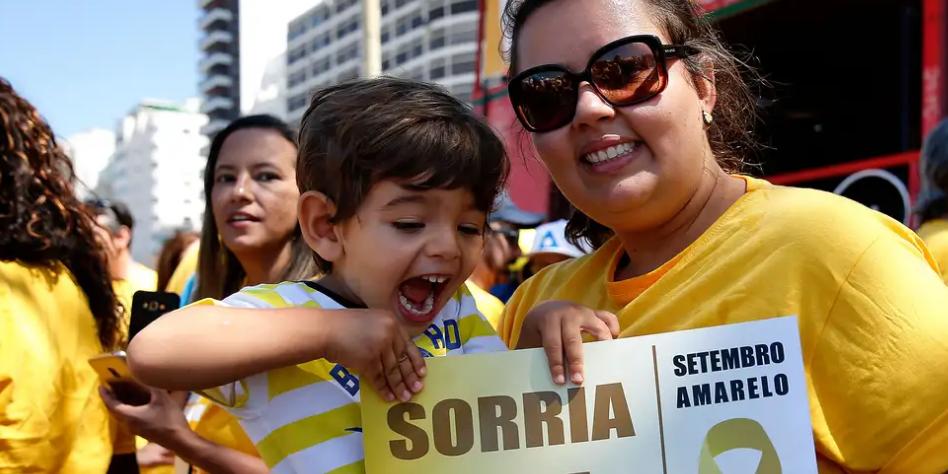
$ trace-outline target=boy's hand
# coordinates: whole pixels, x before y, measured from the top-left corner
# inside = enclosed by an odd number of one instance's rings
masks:
[[[337,318],[327,319],[334,327],[327,333],[331,335],[326,347],[326,359],[339,363],[356,372],[362,381],[368,381],[385,400],[391,402],[397,398],[403,401],[408,401],[414,393],[420,392],[423,387],[421,380],[426,372],[425,363],[417,348],[391,312],[386,310],[367,309],[347,310]]]
[[[545,349],[554,383],[565,384],[564,356],[570,372],[570,380],[578,385],[583,382],[583,368],[582,333],[587,333],[599,340],[611,340],[619,335],[619,326],[617,317],[610,312],[595,310],[569,301],[547,301],[535,307],[525,316],[517,348],[532,348],[541,346]]]

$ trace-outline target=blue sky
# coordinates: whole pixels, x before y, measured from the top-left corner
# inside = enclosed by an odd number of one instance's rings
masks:
[[[116,122],[142,98],[158,98],[178,101],[198,95],[198,24],[199,10],[196,0],[0,0],[0,76],[4,77],[46,117],[57,135],[64,136],[93,127],[114,129]]]

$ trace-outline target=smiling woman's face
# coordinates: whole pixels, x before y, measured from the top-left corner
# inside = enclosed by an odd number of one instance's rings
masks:
[[[214,182],[211,194],[214,219],[224,246],[237,255],[245,254],[266,249],[280,248],[289,241],[297,224],[297,203],[300,195],[296,182],[296,147],[277,132],[266,129],[249,128],[236,131],[224,140],[214,171]]]
[[[665,91],[646,102],[624,107],[613,107],[594,92],[587,82],[581,86],[574,119],[570,123],[552,131],[532,134],[535,146],[558,187],[575,207],[598,222],[617,231],[638,231],[655,228],[671,220],[692,197],[705,169],[713,161],[701,112],[713,110],[714,93],[700,94],[681,60],[671,59],[666,62],[670,76]],[[523,24],[516,49],[519,72],[539,65],[556,64],[575,72],[583,71],[593,53],[610,42],[633,35],[655,35],[668,44],[667,34],[655,23],[650,6],[644,0],[555,0],[538,8]],[[710,84],[704,84],[704,91],[712,91]]]

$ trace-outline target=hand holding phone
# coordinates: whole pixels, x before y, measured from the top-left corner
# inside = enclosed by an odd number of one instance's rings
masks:
[[[99,376],[103,384],[107,385],[116,398],[129,405],[139,406],[148,404],[151,398],[151,393],[146,387],[135,380],[128,367],[124,350],[112,353],[99,355],[89,359],[89,363]]]

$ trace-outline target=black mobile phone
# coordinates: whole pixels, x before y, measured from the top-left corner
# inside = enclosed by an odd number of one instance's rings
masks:
[[[179,308],[180,304],[180,298],[176,293],[166,292],[136,291],[133,296],[128,337],[129,342],[143,329],[159,317],[164,314]]]

